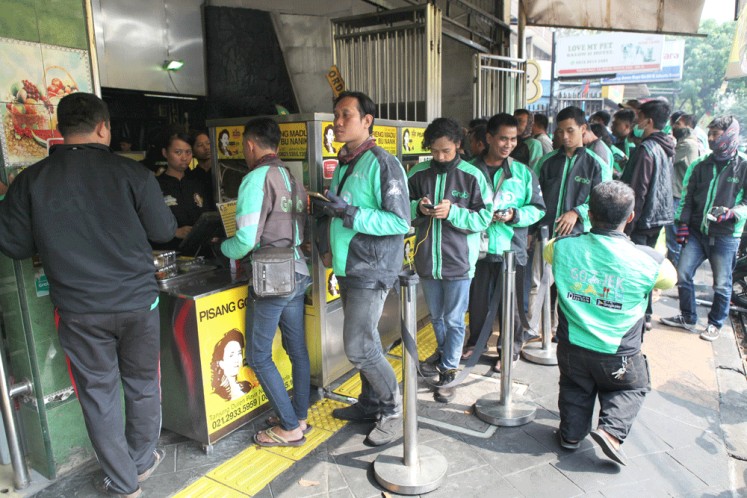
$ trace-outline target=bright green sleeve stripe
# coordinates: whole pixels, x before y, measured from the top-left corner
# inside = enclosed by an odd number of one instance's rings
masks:
[[[221,250],[225,256],[234,259],[240,259],[256,248],[259,242],[259,226],[264,198],[264,184],[269,167],[261,167],[251,172],[245,176],[240,186],[236,211],[237,229],[235,236],[224,241],[221,246]]]

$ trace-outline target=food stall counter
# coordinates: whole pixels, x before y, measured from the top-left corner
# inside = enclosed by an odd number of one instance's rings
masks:
[[[253,371],[244,364],[244,355],[247,305],[251,304],[249,300],[247,282],[235,280],[228,269],[212,269],[208,271],[195,271],[160,282],[161,356],[163,427],[202,443],[203,449],[209,453],[214,443],[249,421],[268,401]],[[288,389],[292,387],[290,361],[283,348],[278,330],[273,345],[273,358]]]

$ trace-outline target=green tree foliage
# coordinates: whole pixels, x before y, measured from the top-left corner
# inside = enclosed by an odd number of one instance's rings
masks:
[[[744,119],[747,115],[747,106],[745,102],[747,95],[747,86],[744,79],[730,81],[724,90],[724,76],[736,29],[736,22],[719,23],[710,19],[702,23],[699,32],[709,35],[705,37],[690,37],[686,38],[683,74],[682,81],[673,83],[676,96],[674,108],[693,113],[697,118],[708,112],[713,115],[729,113],[735,114],[741,122],[747,124]]]

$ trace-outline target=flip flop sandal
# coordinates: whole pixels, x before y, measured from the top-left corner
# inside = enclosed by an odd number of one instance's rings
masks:
[[[595,442],[599,444],[605,455],[612,460],[622,465],[627,465],[627,460],[623,452],[619,449],[615,448],[607,436],[601,432],[595,429],[596,430],[591,431],[590,435]]]
[[[474,347],[466,347],[461,356],[462,361],[463,360],[467,360],[473,356],[474,352]]]
[[[306,442],[306,438],[303,436],[299,439],[290,441],[280,436],[273,431],[273,428],[269,428],[265,430],[260,431],[253,436],[253,439],[256,444],[263,447],[297,447],[302,445]],[[264,441],[259,439],[258,437],[260,433],[264,433],[272,441]]]
[[[280,419],[276,416],[274,415],[270,415],[272,416],[267,417],[265,421],[268,426],[272,427],[279,426],[280,424]],[[302,431],[304,435],[307,435],[313,428],[313,426],[307,423],[307,424],[306,428]]]

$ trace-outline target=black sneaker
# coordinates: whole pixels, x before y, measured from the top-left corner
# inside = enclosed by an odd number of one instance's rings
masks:
[[[402,437],[403,433],[403,421],[401,412],[392,415],[379,417],[380,418],[368,435],[367,440],[368,443],[374,446],[379,446],[387,444]]]
[[[369,413],[364,411],[359,405],[359,402],[346,407],[334,409],[332,412],[333,417],[341,420],[345,420],[353,422],[372,422],[378,420],[378,413]]]
[[[663,324],[672,327],[682,328],[691,332],[695,332],[696,323],[688,323],[682,315],[677,315],[677,316],[666,318],[661,318],[659,321]]]
[[[425,377],[434,377],[440,374],[440,372],[437,366],[441,359],[440,354],[437,352],[425,360],[419,363],[419,370],[421,374]]]
[[[434,400],[443,403],[447,403],[453,400],[456,395],[456,387],[438,387],[434,393]],[[451,369],[444,372],[439,372],[439,378],[438,385],[441,386],[448,384],[454,380],[458,371],[455,369]]]

